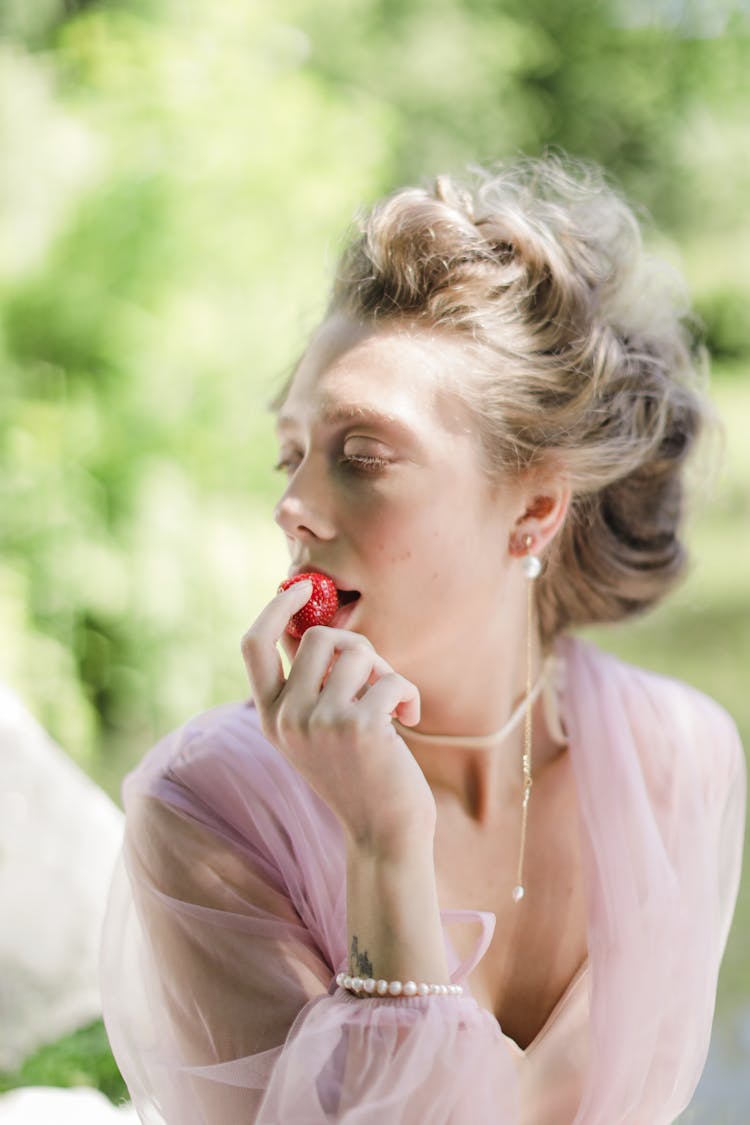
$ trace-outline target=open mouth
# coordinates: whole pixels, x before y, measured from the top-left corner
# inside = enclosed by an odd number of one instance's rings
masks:
[[[335,628],[345,628],[347,623],[354,612],[361,597],[360,591],[348,590],[337,590],[339,605],[337,610],[330,624]]]

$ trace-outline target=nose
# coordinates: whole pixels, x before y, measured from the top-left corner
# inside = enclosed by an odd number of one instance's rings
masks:
[[[288,538],[302,540],[328,540],[333,538],[335,533],[329,489],[325,480],[310,463],[304,462],[298,466],[274,510],[274,519]]]

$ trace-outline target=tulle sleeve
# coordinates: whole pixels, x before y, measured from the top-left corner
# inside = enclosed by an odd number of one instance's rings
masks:
[[[719,750],[710,780],[710,802],[715,810],[715,821],[718,826],[717,859],[717,931],[715,945],[715,959],[718,967],[723,956],[732,922],[739,892],[744,846],[746,811],[747,779],[746,759],[738,730],[729,716],[721,711],[718,729],[714,728],[714,745]]]
[[[737,897],[743,848],[745,805],[745,758],[734,721],[712,699],[676,680],[631,667],[583,643],[567,640],[564,648],[570,682],[568,720],[581,811],[583,850],[589,904],[589,954],[592,967],[591,1052],[585,1092],[575,1121],[581,1125],[666,1125],[676,1120],[690,1102],[704,1066],[712,1028],[718,974]]]
[[[249,770],[236,745],[228,748],[206,731],[179,748],[164,746],[146,771],[140,770],[126,783],[126,834],[122,860],[113,885],[103,946],[102,980],[106,1023],[112,1046],[142,1120],[180,1125],[289,1122],[434,1123],[517,1125],[519,1083],[496,1020],[469,998],[358,999],[336,987],[334,974],[346,965],[346,933],[328,931],[338,913],[335,898],[345,892],[334,832],[290,774],[275,791],[271,781],[278,766],[263,748]],[[326,887],[319,886],[313,871],[328,859]]]

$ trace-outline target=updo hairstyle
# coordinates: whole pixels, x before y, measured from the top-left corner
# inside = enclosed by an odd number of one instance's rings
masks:
[[[643,253],[639,227],[632,211],[596,170],[545,157],[476,171],[466,183],[441,175],[430,190],[406,187],[383,199],[362,216],[339,265],[328,311],[375,323],[404,321],[465,336],[476,359],[475,373],[455,390],[475,419],[486,471],[493,477],[559,467],[567,476],[574,494],[566,520],[546,555],[543,573],[536,585],[541,633],[545,642],[570,626],[619,620],[651,607],[675,584],[687,560],[680,536],[683,514],[683,466],[709,409],[700,390],[702,359],[685,314],[686,306],[673,272]]]

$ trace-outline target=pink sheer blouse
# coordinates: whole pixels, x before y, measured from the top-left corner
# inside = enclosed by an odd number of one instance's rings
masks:
[[[745,765],[735,726],[719,705],[682,683],[632,667],[578,640],[563,637],[556,648],[566,670],[561,706],[577,789],[587,902],[588,956],[536,1039],[523,1051],[471,996],[472,971],[489,947],[495,915],[476,911],[445,911],[442,917],[452,979],[465,984],[464,996],[361,1000],[336,987],[335,974],[347,965],[345,850],[340,826],[328,808],[262,735],[252,704],[223,706],[196,718],[158,744],[125,781],[126,831],[123,856],[112,887],[102,951],[102,985],[107,1032],[142,1122],[184,1125],[355,1123],[359,1125],[667,1125],[687,1106],[702,1071],[710,1037],[717,977],[738,889],[745,809]],[[473,955],[460,964],[450,940],[451,924],[472,919],[482,927]]]

